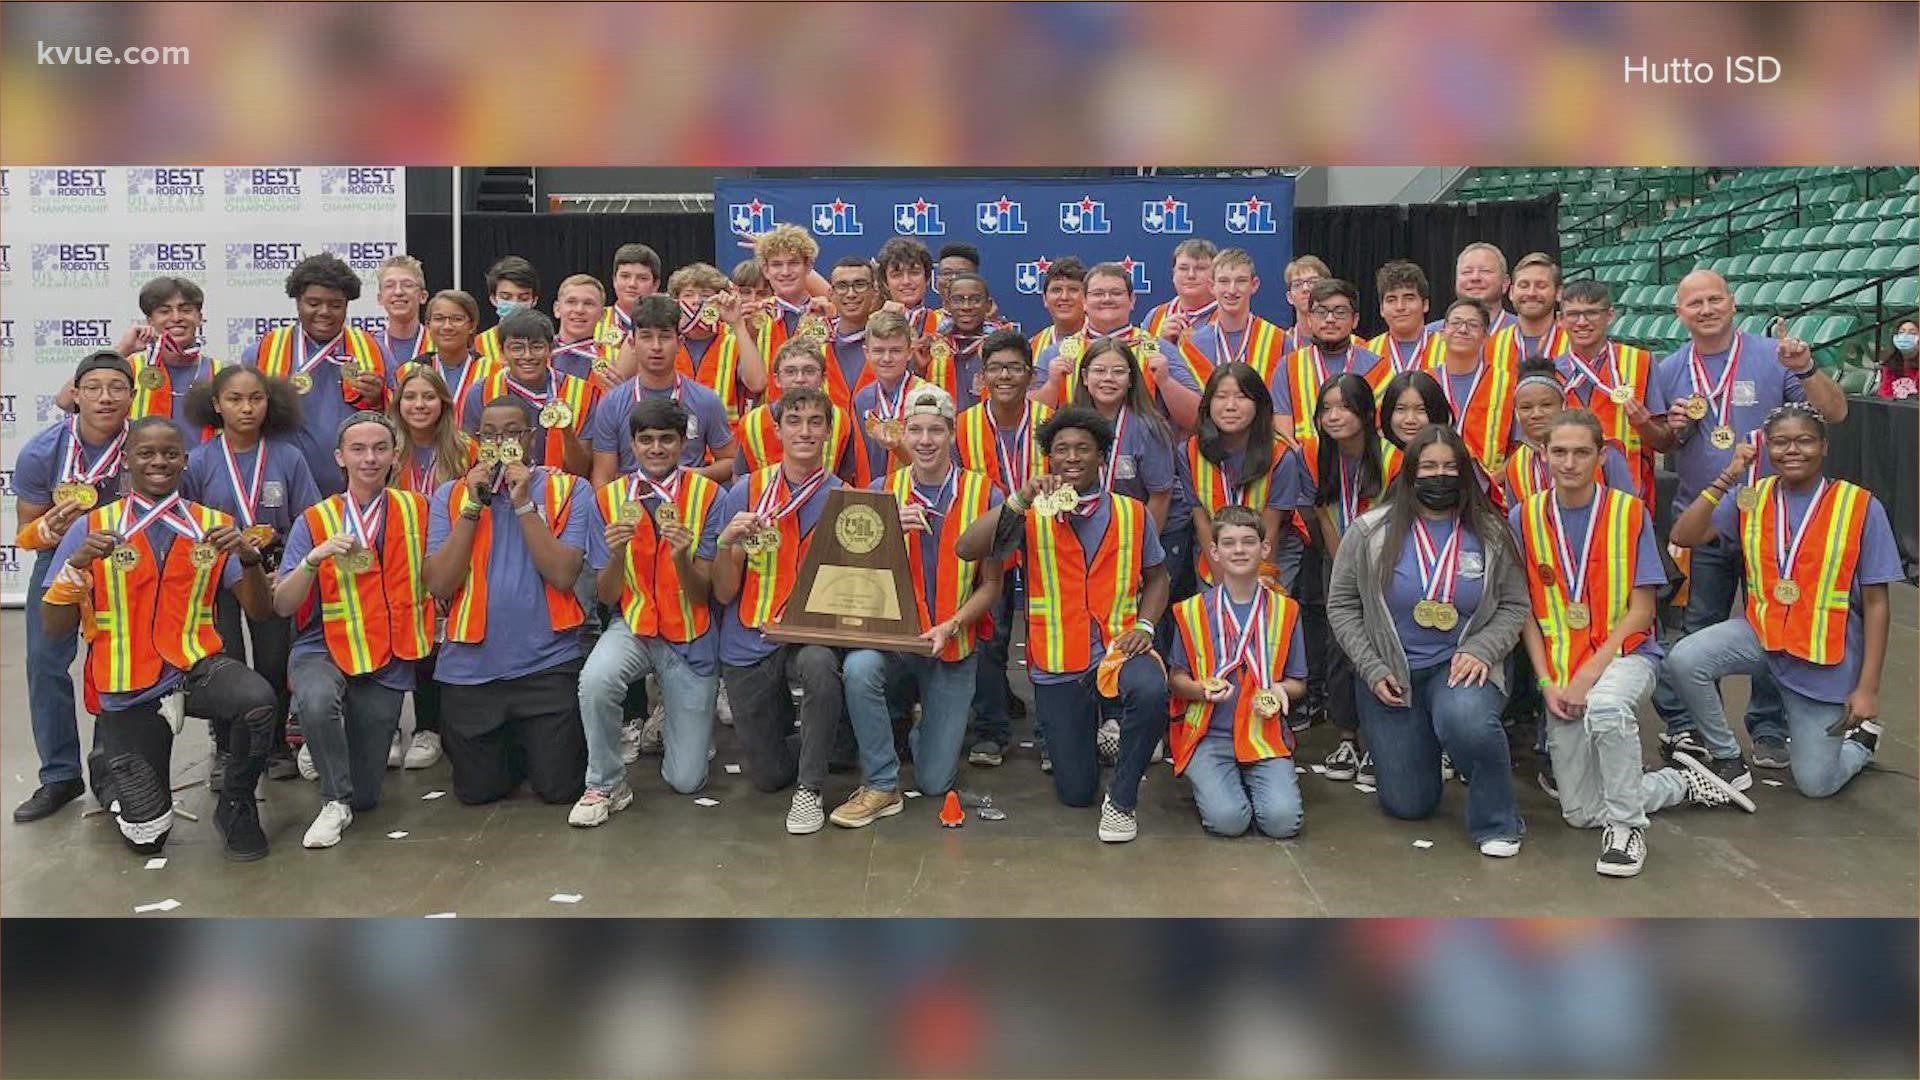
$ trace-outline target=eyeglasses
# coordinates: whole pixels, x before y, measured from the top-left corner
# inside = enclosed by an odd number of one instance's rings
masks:
[[[506,346],[504,350],[505,355],[513,359],[525,359],[544,356],[550,354],[551,348],[549,343],[541,342],[516,342]]]
[[[987,299],[983,296],[969,296],[956,295],[947,297],[947,306],[954,308],[976,308],[986,305]]]
[[[1289,291],[1310,291],[1312,287],[1322,279],[1318,277],[1304,277],[1295,280],[1289,284]]]
[[[518,441],[526,436],[531,429],[524,427],[516,427],[503,430],[491,431],[483,428],[479,434],[481,441],[486,442]]]
[[[1471,319],[1449,319],[1444,324],[1446,331],[1481,331],[1485,329],[1485,324],[1477,320]]]
[[[832,292],[843,295],[857,295],[874,289],[874,283],[869,280],[833,282],[830,286]]]
[[[132,391],[129,385],[117,381],[109,383],[95,383],[80,385],[75,389],[79,396],[89,399],[105,399],[131,396]]]
[[[389,279],[380,283],[378,291],[383,294],[418,291],[424,291],[418,283],[410,278],[400,278],[398,279]]]
[[[429,316],[427,322],[431,325],[448,326],[458,324],[471,324],[472,319],[463,312],[450,314],[446,313],[437,313]]]
[[[1344,319],[1355,315],[1355,309],[1347,306],[1334,307],[1316,306],[1310,309],[1310,314],[1318,318]]]
[[[984,365],[983,372],[986,376],[1007,375],[1017,375],[1031,370],[1025,364],[1010,362],[995,362]]]
[[[1562,318],[1569,323],[1597,321],[1612,311],[1611,307],[1589,309],[1564,309],[1561,314]]]
[[[1084,295],[1087,300],[1123,301],[1130,295],[1124,290],[1089,290]]]

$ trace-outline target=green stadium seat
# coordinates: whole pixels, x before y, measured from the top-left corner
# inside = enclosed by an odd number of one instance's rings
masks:
[[[1783,250],[1796,245],[1797,235],[1804,230],[1785,230],[1787,231],[1770,233],[1762,241],[1761,250],[1771,252]]]
[[[1868,310],[1872,308],[1875,302],[1873,291],[1853,292],[1865,285],[1865,278],[1847,277],[1835,283],[1829,294],[1831,306],[1843,309]]]
[[[1870,369],[1862,368],[1851,368],[1841,373],[1839,381],[1840,388],[1849,395],[1865,395],[1871,387],[1874,373]]]
[[[1867,244],[1873,242],[1875,232],[1879,225],[1877,221],[1863,221],[1853,224],[1844,241],[1848,244]]]
[[[1849,315],[1834,315],[1825,317],[1814,337],[1807,339],[1817,344],[1826,345],[1836,343],[1856,331],[1858,324],[1856,319]]]
[[[1920,245],[1910,243],[1896,250],[1895,258],[1888,269],[1904,269],[1909,270],[1920,269]]]
[[[1920,306],[1920,278],[1907,277],[1891,282],[1886,291],[1886,305],[1895,311],[1910,312]]]
[[[1902,222],[1895,219],[1887,219],[1879,222],[1872,235],[1872,242],[1879,244],[1892,244],[1897,243]]]
[[[1751,307],[1757,304],[1759,290],[1766,283],[1758,281],[1746,281],[1733,286],[1733,295],[1736,305],[1740,307]]]
[[[1852,256],[1852,252],[1833,249],[1818,252],[1807,272],[1828,276],[1832,276],[1847,269],[1843,264],[1846,258]]]
[[[1787,270],[1788,274],[1804,276],[1814,273],[1816,266],[1823,258],[1832,257],[1836,264],[1840,253],[1832,250],[1806,251],[1799,254],[1793,261]]]
[[[1783,309],[1793,309],[1802,305],[1807,283],[1803,280],[1789,280],[1778,283],[1779,288],[1771,303]]]
[[[1769,317],[1763,314],[1744,314],[1736,317],[1736,325],[1740,330],[1757,334],[1764,333],[1766,323]]]
[[[1901,223],[1895,239],[1908,243],[1920,241],[1920,219],[1909,218]]]
[[[1798,301],[1803,305],[1811,305],[1823,303],[1831,296],[1835,282],[1829,279],[1822,279],[1807,283],[1806,288]]]
[[[1778,303],[1778,298],[1785,281],[1769,281],[1760,284],[1753,298],[1751,306],[1758,308],[1770,309],[1775,307]]]
[[[1654,304],[1664,313],[1672,313],[1677,299],[1677,285],[1667,284],[1658,287]]]
[[[1868,273],[1877,275],[1889,272],[1894,268],[1894,262],[1901,249],[1890,247],[1879,247],[1869,253],[1863,264],[1861,269]]]
[[[1816,337],[1823,322],[1823,316],[1809,314],[1800,316],[1788,322],[1788,335],[1811,343],[1816,341]]]
[[[1835,249],[1826,253],[1839,256],[1834,267],[1827,272],[1842,274],[1853,274],[1864,270],[1872,254],[1871,249],[1855,247],[1846,249]]]
[[[1830,220],[1837,222],[1850,222],[1858,219],[1864,215],[1864,204],[1850,203],[1839,206]]]

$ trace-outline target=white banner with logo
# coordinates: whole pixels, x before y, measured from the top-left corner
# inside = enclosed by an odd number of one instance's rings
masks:
[[[0,167],[0,602],[23,603],[32,561],[10,543],[16,533],[12,472],[17,452],[37,431],[61,419],[53,400],[80,358],[97,349],[110,348],[130,325],[142,320],[136,298],[142,283],[161,275],[181,276],[199,283],[206,293],[206,349],[222,361],[234,360],[269,328],[293,322],[293,302],[285,295],[284,280],[299,260],[328,250],[348,261],[364,279],[362,298],[350,307],[351,324],[377,332],[385,322],[375,300],[375,270],[381,259],[405,251],[404,168],[398,166],[76,167]]]

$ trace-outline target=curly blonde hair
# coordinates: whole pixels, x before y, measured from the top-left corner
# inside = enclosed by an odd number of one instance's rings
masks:
[[[792,224],[779,224],[772,231],[755,237],[755,254],[763,264],[776,255],[798,255],[811,264],[819,255],[819,245],[804,228]]]

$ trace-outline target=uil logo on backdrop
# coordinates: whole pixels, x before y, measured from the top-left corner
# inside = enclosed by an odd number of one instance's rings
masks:
[[[1028,232],[1022,204],[1002,194],[997,201],[977,203],[977,223],[980,233],[996,235],[1022,235]]]
[[[831,235],[854,236],[863,235],[863,227],[859,219],[857,205],[845,201],[837,196],[829,203],[817,203],[812,205],[812,231],[817,235]]]
[[[35,364],[72,368],[82,358],[100,349],[110,348],[113,344],[111,320],[103,318],[49,318],[34,320],[31,326]]]
[[[228,212],[281,212],[298,211],[301,207],[303,168],[282,165],[278,167],[230,167],[223,170],[224,209]]]
[[[75,215],[105,214],[108,209],[107,169],[100,167],[71,168],[28,168],[28,207],[34,214]]]
[[[1123,257],[1118,263],[1129,275],[1132,291],[1137,295],[1150,292],[1153,286],[1147,275],[1147,264],[1143,261],[1135,260],[1130,254]]]
[[[205,212],[207,190],[206,167],[142,167],[128,170],[128,208],[130,212],[160,214]]]
[[[395,166],[329,166],[320,168],[319,187],[320,209],[332,212],[372,212],[393,210],[396,206],[399,190],[400,168]]]
[[[197,241],[174,240],[129,244],[128,285],[136,289],[156,276],[185,276],[200,279],[207,273],[206,243]]]
[[[896,234],[921,236],[944,235],[946,230],[942,220],[939,204],[930,202],[918,196],[914,202],[894,204],[893,224]]]
[[[303,245],[299,241],[269,240],[255,243],[230,243],[225,246],[226,283],[228,287],[267,288],[284,283],[287,276],[304,257]]]
[[[394,241],[341,241],[322,244],[322,250],[338,257],[348,264],[362,279],[364,295],[373,296],[378,290],[378,269],[380,262],[399,253],[400,245]],[[384,330],[384,319],[382,319],[380,328]]]
[[[1164,199],[1143,201],[1142,206],[1142,229],[1149,234],[1190,234],[1193,230],[1187,201],[1177,200],[1169,193]]]
[[[1070,234],[1108,234],[1111,230],[1104,202],[1092,199],[1089,194],[1076,202],[1064,202],[1059,204],[1059,220],[1061,231]]]
[[[729,204],[729,222],[733,232],[742,235],[759,235],[772,231],[775,226],[773,204],[764,202],[757,198],[748,203]]]
[[[1225,230],[1234,234],[1271,234],[1277,232],[1277,225],[1273,215],[1273,203],[1259,200],[1258,196],[1250,196],[1246,201],[1228,204],[1225,213]]]
[[[1044,290],[1044,276],[1052,262],[1043,255],[1035,260],[1015,262],[1014,281],[1016,292],[1025,295],[1041,295]]]
[[[103,242],[91,243],[34,243],[30,250],[32,285],[41,288],[103,287],[109,284],[111,264],[111,245]]]

